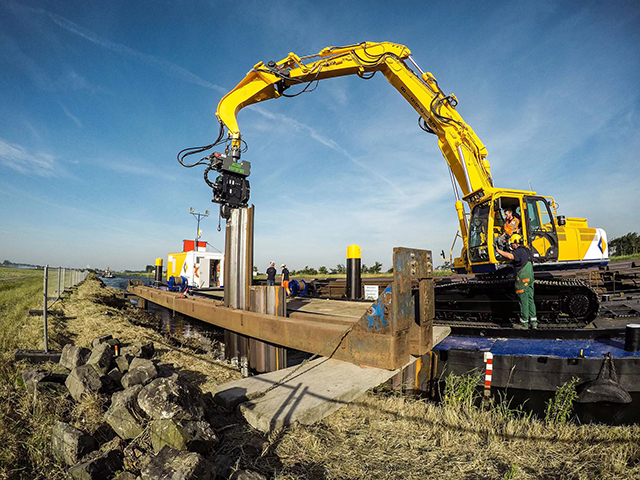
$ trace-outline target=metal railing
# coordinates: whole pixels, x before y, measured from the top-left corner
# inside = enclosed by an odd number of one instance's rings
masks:
[[[49,306],[53,305],[56,301],[60,299],[63,292],[79,284],[86,279],[89,271],[62,267],[51,268],[47,264],[44,268],[43,285],[43,312],[44,334],[44,351],[48,353],[47,315],[47,310]]]
[[[47,300],[49,306],[58,301],[64,291],[80,283],[88,276],[88,270],[83,270],[61,267],[57,267],[53,268],[45,265],[44,272],[44,280],[45,278],[44,290],[47,295]]]

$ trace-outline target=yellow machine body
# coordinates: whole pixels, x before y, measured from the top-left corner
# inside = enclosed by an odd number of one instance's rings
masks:
[[[461,255],[452,262],[457,271],[480,273],[494,271],[502,266],[504,259],[496,257],[494,244],[503,235],[504,209],[510,206],[520,218],[520,230],[525,244],[531,248],[536,265],[548,268],[569,268],[608,263],[608,248],[606,234],[602,229],[588,227],[585,219],[558,217],[554,198],[539,195],[535,193],[494,187],[485,146],[456,110],[458,101],[453,94],[447,95],[442,91],[433,75],[420,69],[405,46],[387,42],[364,42],[341,47],[327,47],[317,54],[304,57],[291,53],[280,62],[257,63],[241,82],[220,101],[216,114],[220,123],[228,129],[228,149],[239,162],[242,141],[237,119],[238,112],[246,106],[269,99],[280,97],[289,87],[347,75],[370,76],[379,71],[418,113],[421,128],[437,137],[439,147],[448,165],[456,198],[455,205],[459,223],[459,236],[464,240]]]

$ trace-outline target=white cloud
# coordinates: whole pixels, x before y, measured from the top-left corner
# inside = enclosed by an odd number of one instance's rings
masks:
[[[82,128],[83,126],[82,122],[74,115],[61,103],[60,104],[60,105],[65,115],[75,123],[78,127]]]
[[[28,151],[26,148],[16,144],[12,144],[0,139],[0,163],[4,166],[24,174],[43,176],[47,177],[54,176],[56,165],[56,160],[54,156],[48,153]]]
[[[186,82],[212,89],[225,94],[227,90],[206,80],[191,72],[173,63],[148,54],[143,53],[129,47],[100,37],[94,33],[59,15],[49,12],[44,11],[58,26],[91,42],[101,47],[122,55],[132,57],[158,69],[167,74]]]

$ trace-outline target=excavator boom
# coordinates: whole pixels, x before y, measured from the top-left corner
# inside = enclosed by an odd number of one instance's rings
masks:
[[[280,62],[257,63],[239,84],[220,101],[216,114],[220,122],[227,127],[233,150],[240,150],[241,136],[237,120],[237,113],[246,106],[269,99],[287,95],[285,90],[296,85],[305,85],[306,89],[311,83],[329,78],[350,75],[356,75],[366,78],[380,71],[421,116],[424,129],[437,135],[439,146],[464,197],[479,191],[478,199],[491,193],[493,186],[486,149],[480,140],[455,109],[457,102],[455,96],[444,94],[432,74],[422,72],[412,58],[410,50],[402,45],[386,42],[377,43],[366,42],[342,47],[327,47],[314,56],[300,57],[292,52]],[[413,65],[418,73],[411,69],[407,62]]]

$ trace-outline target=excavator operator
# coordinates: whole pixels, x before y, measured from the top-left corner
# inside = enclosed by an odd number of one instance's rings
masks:
[[[520,222],[518,218],[514,216],[512,209],[508,208],[504,210],[505,215],[504,234],[510,238],[513,234],[520,233],[519,230]]]
[[[501,249],[506,250],[508,249],[509,241],[510,237],[514,234],[520,234],[520,222],[518,217],[514,216],[513,209],[511,208],[504,208],[504,224],[502,228],[502,232],[497,238],[497,244]]]
[[[496,245],[495,247],[497,252],[504,257],[512,261],[515,272],[515,288],[520,307],[520,317],[519,324],[514,325],[515,328],[524,329],[536,329],[538,324],[537,315],[534,299],[534,275],[530,251],[522,245],[522,237],[518,233],[511,235],[509,241],[512,251],[511,253],[502,250]]]

